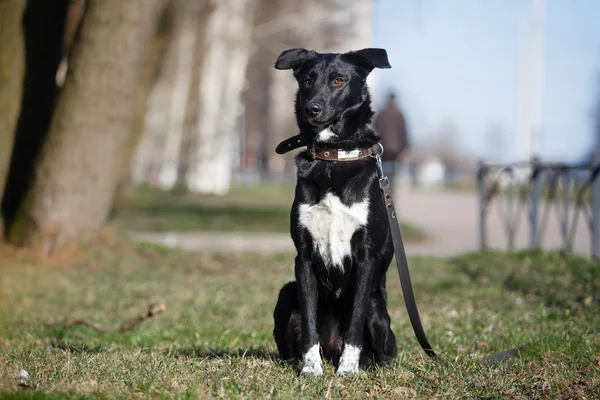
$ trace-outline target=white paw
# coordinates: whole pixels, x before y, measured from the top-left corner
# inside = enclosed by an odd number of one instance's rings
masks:
[[[319,349],[319,344],[316,344],[309,349],[303,356],[303,365],[302,369],[300,373],[301,376],[319,376],[323,375],[322,362]]]
[[[338,368],[336,372],[336,376],[345,377],[357,373],[358,371],[361,349],[362,348],[353,345],[345,344],[344,347]]]
[[[323,375],[322,366],[320,365],[312,365],[310,366],[304,365],[300,373],[301,376],[321,376]]]

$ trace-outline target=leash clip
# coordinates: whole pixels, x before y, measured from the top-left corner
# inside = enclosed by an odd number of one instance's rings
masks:
[[[381,154],[375,154],[374,156],[376,160],[376,164],[378,172],[380,189],[381,188],[383,190],[389,186],[389,181],[388,177],[384,175],[383,167],[382,165]]]
[[[384,152],[384,146],[379,142],[375,144],[380,146],[380,151],[375,151],[375,145],[372,148],[372,152],[371,157],[376,158],[376,164],[378,172],[379,182],[380,188],[383,190],[389,186],[389,179],[384,174],[382,163],[381,156]]]

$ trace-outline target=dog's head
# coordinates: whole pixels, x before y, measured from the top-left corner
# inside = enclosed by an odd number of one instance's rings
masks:
[[[283,51],[275,63],[275,68],[281,70],[292,69],[299,86],[296,103],[296,110],[299,126],[307,125],[317,130],[332,125],[340,119],[345,111],[359,106],[366,101],[368,95],[366,89],[366,78],[374,68],[391,68],[388,61],[387,54],[384,49],[371,48],[339,54],[335,53],[320,53],[300,48]]]

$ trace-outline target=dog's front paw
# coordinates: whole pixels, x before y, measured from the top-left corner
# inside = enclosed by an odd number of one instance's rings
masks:
[[[319,350],[319,346],[318,344],[311,347],[303,356],[302,369],[300,373],[301,376],[319,376],[323,375],[322,362]]]
[[[346,344],[344,348],[336,374],[337,376],[344,377],[357,373],[359,369],[359,364],[361,349],[360,347]]]
[[[304,365],[301,371],[300,372],[300,376],[322,376],[323,374],[322,366],[320,365]]]

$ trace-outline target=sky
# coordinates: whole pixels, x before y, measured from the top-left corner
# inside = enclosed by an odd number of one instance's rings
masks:
[[[458,138],[458,150],[466,154],[485,158],[495,152],[504,161],[513,161],[518,156],[515,150],[518,26],[529,22],[532,4],[527,0],[373,0],[373,46],[387,49],[392,70],[374,70],[373,93],[375,107],[379,107],[389,88],[395,90],[409,122],[411,135],[415,145],[431,143],[445,126],[454,125]],[[543,78],[543,120],[540,154],[544,159],[558,161],[575,161],[584,156],[592,144],[593,119],[592,112],[600,94],[600,0],[545,0]],[[490,141],[491,131],[495,131],[495,141]]]

